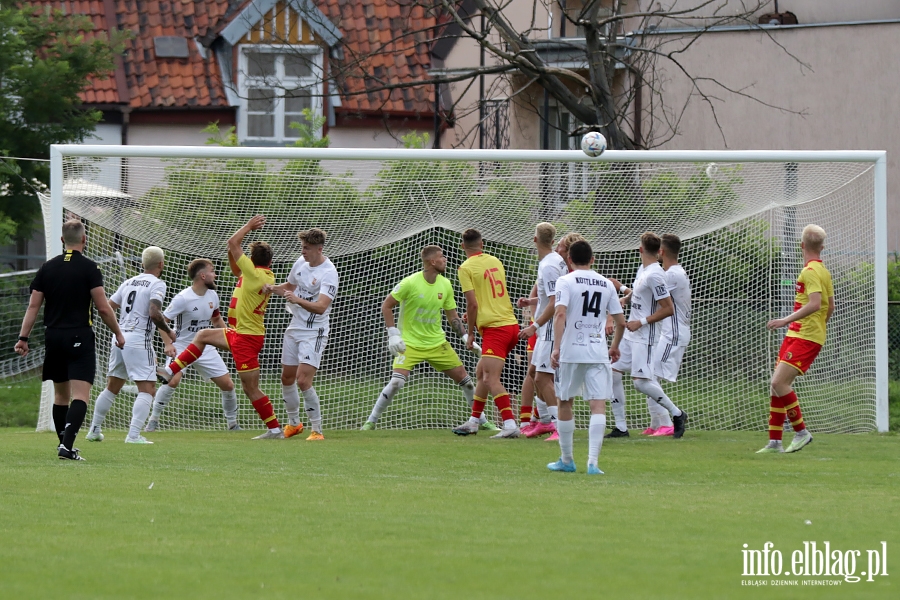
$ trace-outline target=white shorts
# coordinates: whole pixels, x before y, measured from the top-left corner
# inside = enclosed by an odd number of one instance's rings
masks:
[[[136,382],[141,381],[156,381],[156,358],[154,349],[141,347],[126,347],[121,349],[113,344],[109,356],[108,376]]]
[[[654,348],[652,363],[653,372],[656,377],[671,382],[675,382],[682,362],[686,346],[674,346],[670,343],[661,340]]]
[[[531,364],[535,366],[537,372],[554,373],[555,371],[551,366],[550,360],[553,346],[553,342],[542,339],[538,339],[535,343]]]
[[[561,363],[557,372],[558,386],[558,395],[561,400],[568,400],[581,395],[584,400],[608,400],[612,398],[612,369],[609,363]]]
[[[220,377],[229,373],[227,366],[215,347],[211,345],[207,345],[198,359],[190,364],[188,368],[195,368],[202,378],[210,379]],[[187,348],[187,344],[180,344],[175,346],[178,355]],[[169,365],[173,359],[169,358],[165,364]]]
[[[619,360],[612,364],[612,369],[625,373],[630,373],[633,378],[640,378],[653,379],[652,350],[654,347],[646,343],[634,342],[623,339],[619,347],[621,353]]]
[[[328,338],[325,328],[312,329],[314,330],[298,329],[287,329],[284,337],[281,361],[283,365],[292,366],[303,364],[309,364],[318,370]]]

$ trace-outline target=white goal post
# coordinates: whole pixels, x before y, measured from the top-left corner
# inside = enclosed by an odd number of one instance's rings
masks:
[[[828,235],[823,258],[835,281],[836,309],[821,356],[797,385],[806,421],[814,432],[888,431],[886,153],[879,151],[610,151],[595,159],[576,151],[271,148],[56,145],[51,147],[51,193],[42,201],[49,259],[62,251],[59,233],[65,216],[79,216],[89,227],[86,254],[101,265],[109,295],[125,278],[138,274],[141,248],[156,244],[166,251],[167,300],[188,285],[185,264],[197,256],[212,259],[219,275],[219,295],[226,309],[234,282],[227,265],[225,240],[252,215],[267,215],[267,227],[248,238],[269,241],[275,250],[273,269],[280,283],[299,254],[298,230],[319,226],[328,232],[326,251],[342,278],[332,314],[332,329],[316,381],[326,429],[358,428],[367,416],[391,370],[380,312],[381,301],[402,278],[420,269],[418,250],[433,242],[444,248],[461,313],[465,306],[454,271],[461,261],[459,234],[470,226],[483,231],[487,250],[505,261],[511,299],[529,293],[537,272],[532,240],[535,223],[549,220],[562,233],[578,231],[594,246],[597,270],[630,284],[639,260],[636,250],[641,232],[674,233],[683,239],[682,263],[693,283],[693,333],[677,383],[664,384],[671,398],[690,413],[692,428],[763,430],[768,424],[768,380],[784,332],[766,332],[765,321],[791,312],[795,277],[802,268],[798,234],[808,222],[824,226]],[[469,410],[452,381],[419,366],[379,423],[380,428],[440,428],[461,423]],[[218,389],[189,370],[160,422],[163,429],[224,429]],[[279,298],[273,298],[266,313],[267,339],[261,358],[263,387],[282,419],[280,375],[281,337],[290,317]],[[104,387],[110,336],[103,324],[96,324],[98,365],[94,396]],[[524,346],[507,361],[507,387],[517,397],[525,365]],[[108,428],[127,428],[133,397],[123,392],[107,419]],[[647,421],[645,400],[630,390],[627,407],[629,426],[640,427]],[[49,430],[53,387],[45,384],[37,430]],[[447,337],[474,376],[474,361],[447,327]],[[257,427],[256,413],[242,400],[240,420],[245,427]],[[584,407],[575,414],[580,426],[587,424]]]

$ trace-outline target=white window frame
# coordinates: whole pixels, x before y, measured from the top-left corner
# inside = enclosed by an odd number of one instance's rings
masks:
[[[323,111],[322,85],[323,79],[323,52],[321,47],[314,45],[290,45],[246,44],[239,47],[238,87],[240,98],[240,106],[238,120],[238,137],[240,141],[264,143],[288,143],[296,140],[299,136],[288,137],[284,135],[285,106],[284,97],[285,89],[297,89],[304,88],[310,90],[311,107],[316,115],[322,115]],[[270,88],[275,92],[274,112],[275,124],[274,135],[270,137],[252,136],[248,135],[249,89]],[[312,71],[310,77],[300,78],[287,78],[284,74],[284,55],[297,53],[309,55]],[[275,54],[275,77],[249,77],[249,55],[253,53]]]

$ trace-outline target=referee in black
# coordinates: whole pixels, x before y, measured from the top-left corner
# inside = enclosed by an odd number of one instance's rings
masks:
[[[84,460],[73,445],[85,418],[96,366],[95,339],[92,327],[94,306],[104,322],[114,333],[117,347],[123,347],[125,342],[114,313],[108,302],[103,286],[102,274],[97,264],[82,255],[86,240],[84,225],[77,218],[63,223],[62,238],[65,248],[64,253],[44,263],[32,281],[30,302],[23,321],[15,351],[24,357],[29,351],[28,340],[41,306],[46,301],[44,316],[45,334],[45,356],[41,379],[54,381],[53,421],[59,440],[58,457],[65,460]]]

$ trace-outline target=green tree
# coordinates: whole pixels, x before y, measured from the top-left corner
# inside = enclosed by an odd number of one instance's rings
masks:
[[[66,14],[58,10],[41,10],[26,4],[17,6],[5,3],[0,11],[0,150],[4,155],[23,158],[48,159],[50,144],[80,142],[93,131],[102,116],[99,111],[85,110],[78,96],[91,77],[105,78],[114,70],[114,54],[120,50],[121,38],[109,39],[104,32],[94,33],[92,21],[84,15]],[[22,237],[29,235],[41,208],[32,188],[49,183],[49,166],[46,162],[20,161],[14,166],[4,160],[6,167],[0,171],[0,239],[7,242],[15,223],[15,235]]]

